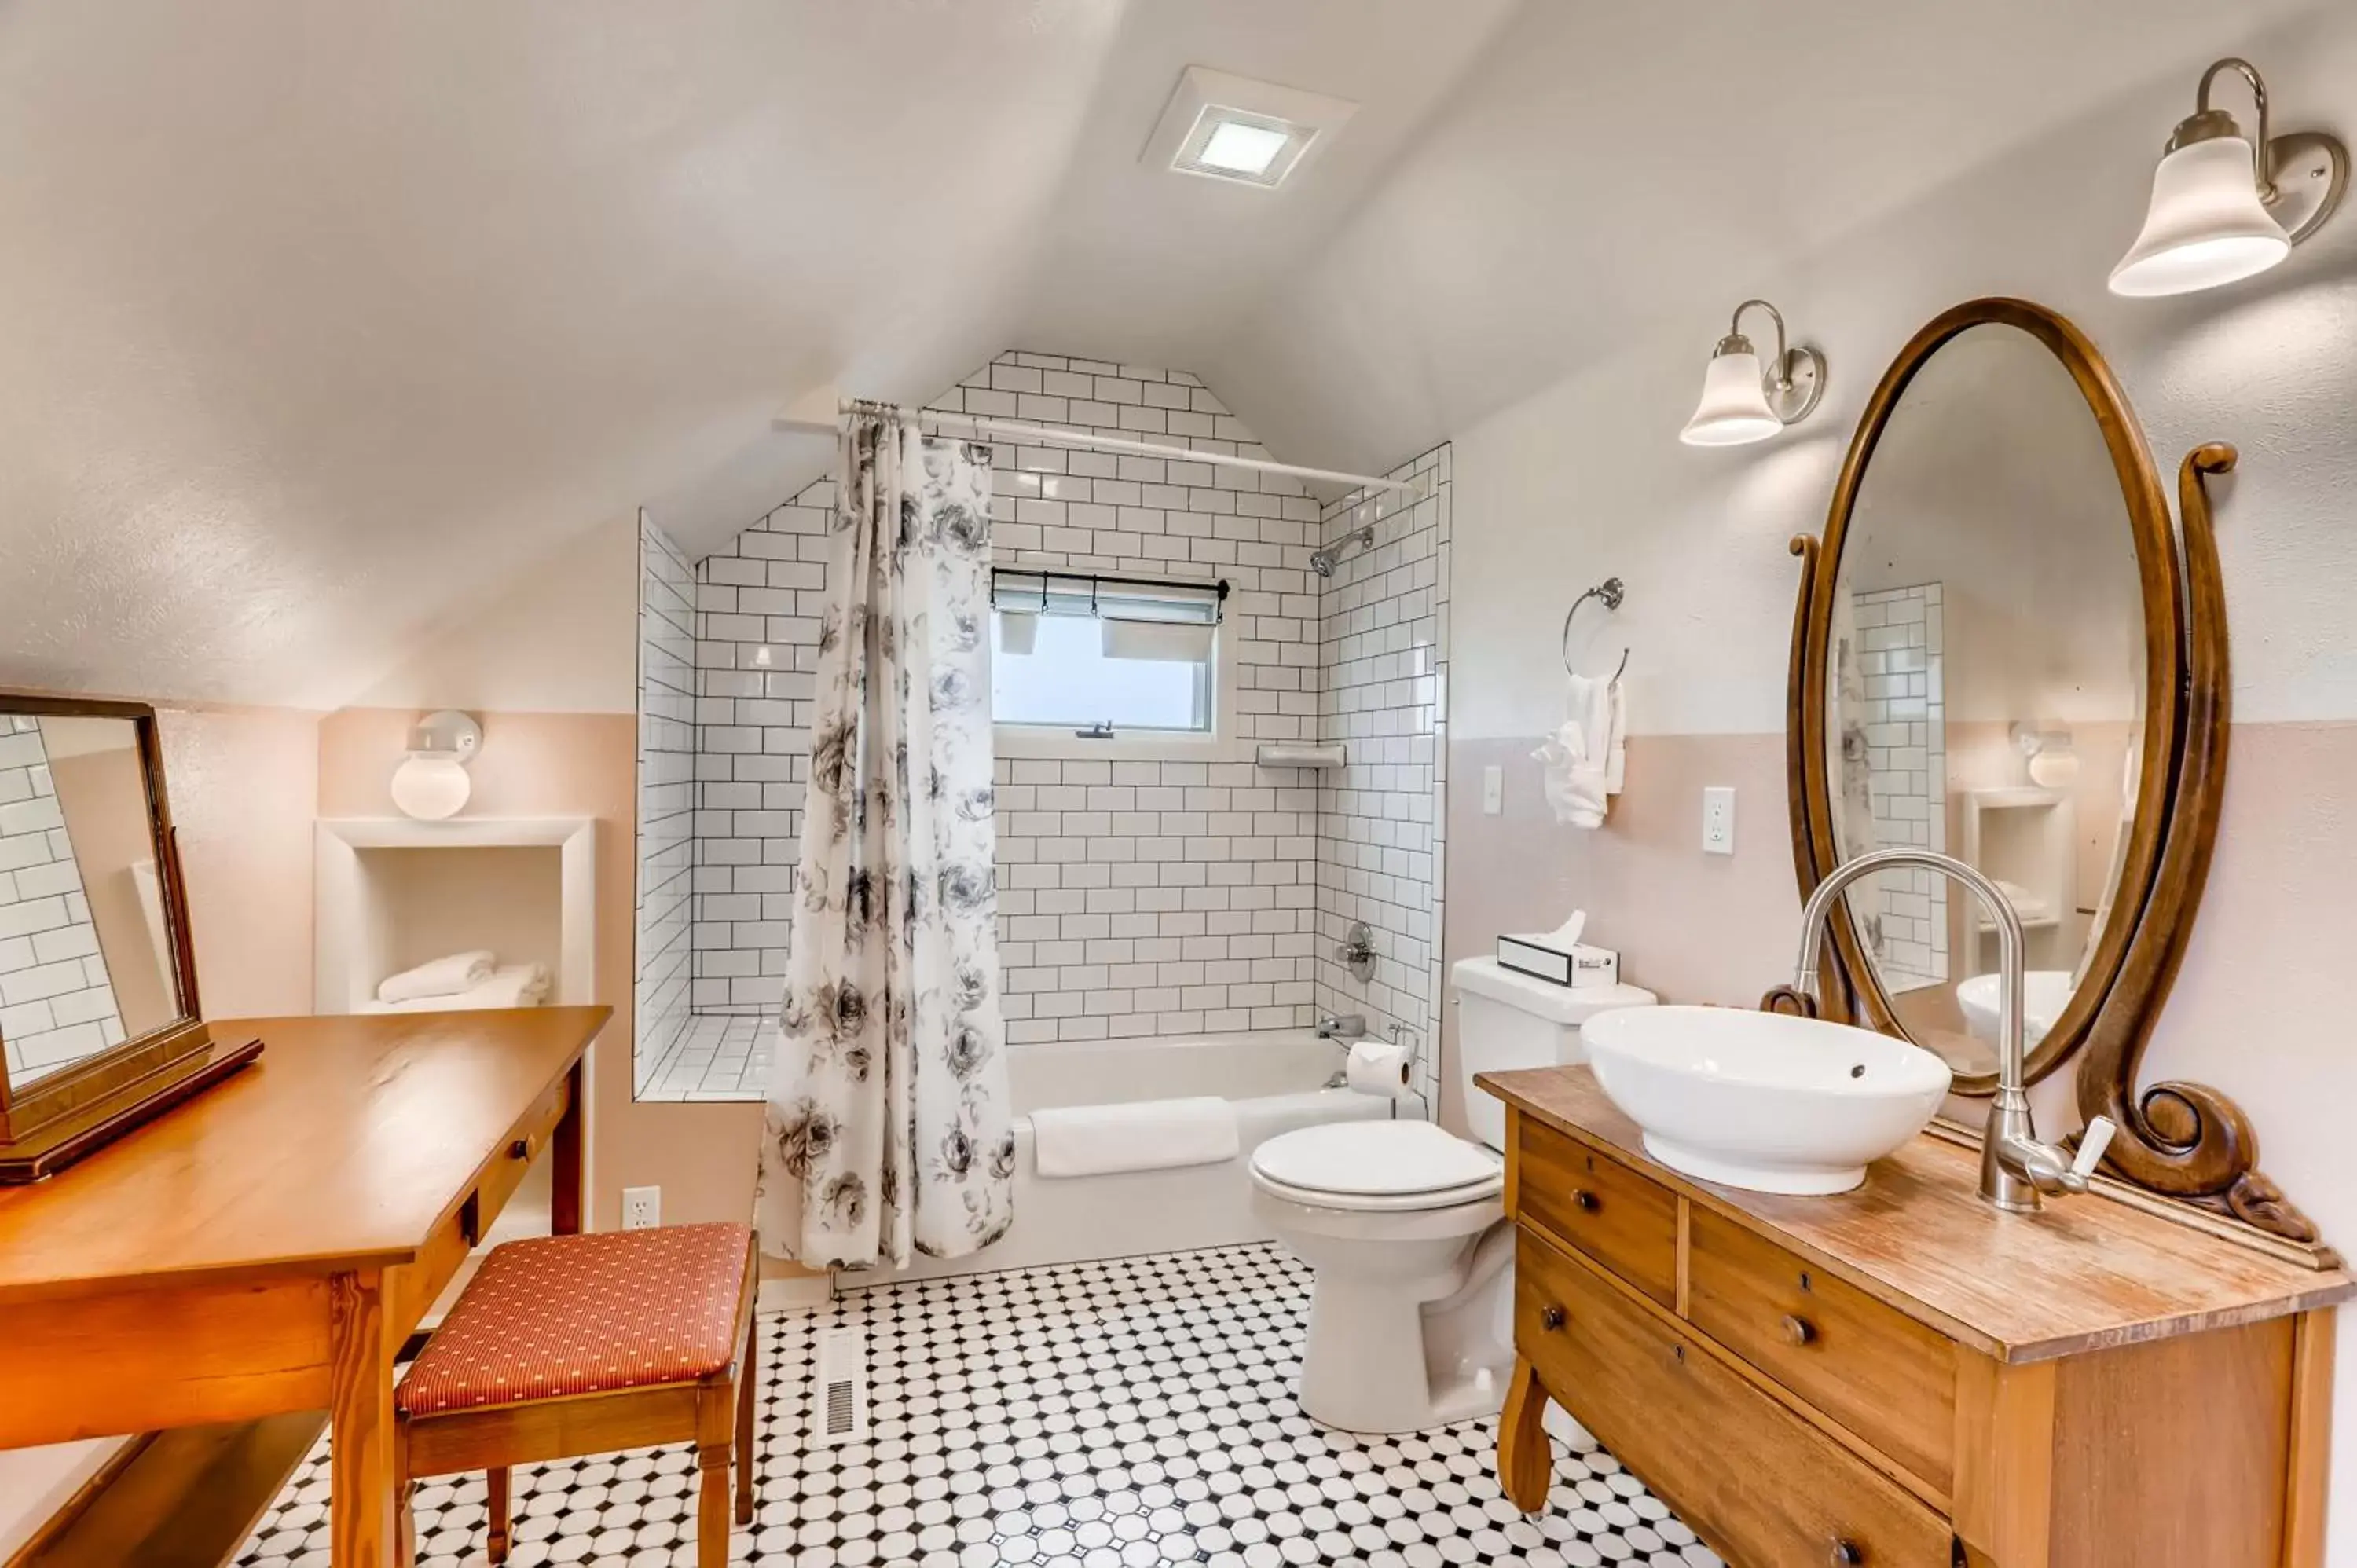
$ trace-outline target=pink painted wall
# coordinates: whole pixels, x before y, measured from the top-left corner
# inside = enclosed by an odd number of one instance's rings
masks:
[[[1800,910],[1785,821],[1782,739],[1774,736],[1638,736],[1626,743],[1626,787],[1601,829],[1587,831],[1557,824],[1543,797],[1534,737],[1461,739],[1450,744],[1444,958],[1448,963],[1493,951],[1500,932],[1552,929],[1576,907],[1588,912],[1587,941],[1620,950],[1624,981],[1654,990],[1666,1001],[1751,1005],[1767,988],[1790,979]],[[1737,854],[1729,857],[1699,854],[1699,794],[1706,785],[1738,788]],[[1454,1071],[1458,1009],[1447,1004],[1443,1014],[1442,1121],[1463,1130],[1463,1089]],[[1502,768],[1502,811],[1492,817],[1481,812],[1481,774],[1488,765]]]
[[[200,999],[208,1015],[223,1017],[308,1014],[312,1009],[313,823],[317,790],[320,714],[285,708],[165,709],[158,714],[169,795],[188,886]]]

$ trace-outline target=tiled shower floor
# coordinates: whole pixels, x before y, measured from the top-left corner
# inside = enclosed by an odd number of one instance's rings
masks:
[[[766,1318],[759,1511],[737,1535],[733,1561],[791,1568],[1149,1568],[1185,1563],[1213,1568],[1440,1568],[1444,1564],[1508,1564],[1526,1568],[1717,1568],[1718,1560],[1604,1452],[1559,1453],[1549,1510],[1528,1520],[1503,1498],[1492,1477],[1494,1422],[1474,1422],[1398,1439],[1327,1434],[1298,1413],[1290,1386],[1308,1305],[1308,1272],[1273,1246],[1251,1246],[957,1277],[851,1293],[825,1310]],[[692,1568],[694,1472],[689,1449],[671,1448],[518,1469],[516,1568],[575,1563],[595,1568]],[[816,1335],[839,1325],[866,1331],[873,1428],[867,1442],[828,1448],[807,1441]],[[242,1568],[328,1568],[324,1449],[302,1469],[239,1560]],[[420,1568],[484,1563],[479,1477],[424,1483],[417,1497]]]
[[[766,1016],[695,1015],[649,1075],[636,1096],[640,1101],[760,1101],[766,1097],[773,1021]]]

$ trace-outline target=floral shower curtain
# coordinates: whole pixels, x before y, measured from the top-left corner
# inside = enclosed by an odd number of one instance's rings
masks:
[[[986,679],[990,471],[986,447],[926,437],[895,415],[860,413],[845,427],[818,658],[809,783],[763,1140],[758,1206],[764,1240],[814,1266],[907,1265],[913,1253],[952,1258],[989,1245],[1010,1223],[1014,1144],[1008,1109],[996,946],[993,763]]]

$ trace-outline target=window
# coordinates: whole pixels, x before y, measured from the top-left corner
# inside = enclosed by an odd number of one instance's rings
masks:
[[[1211,735],[1214,724],[1215,641],[1226,585],[1188,585],[1003,570],[993,575],[993,714],[997,724],[1100,733],[1109,737],[1130,732]]]

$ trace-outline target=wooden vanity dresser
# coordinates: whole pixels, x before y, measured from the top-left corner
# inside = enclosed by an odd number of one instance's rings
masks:
[[[1501,1428],[1500,1473],[1518,1507],[1544,1507],[1552,1466],[1542,1419],[1548,1400],[1561,1404],[1736,1568],[2321,1568],[2334,1305],[2357,1289],[2346,1273],[2305,1267],[2102,1196],[2055,1202],[2035,1216],[2001,1215],[1976,1199],[1977,1152],[1928,1133],[1871,1167],[1864,1187],[1835,1197],[1784,1197],[1693,1181],[1656,1163],[1585,1067],[1485,1075],[1476,1081],[1508,1105],[1507,1208],[1518,1225],[1514,1378]]]

